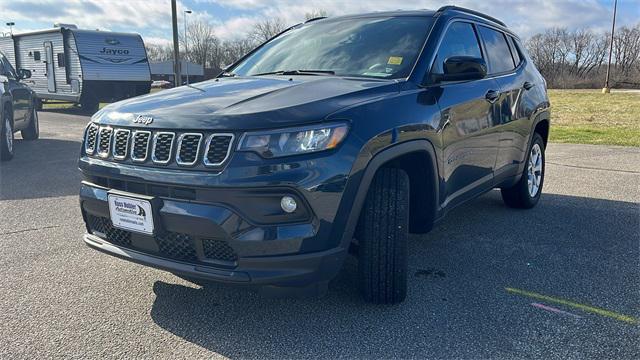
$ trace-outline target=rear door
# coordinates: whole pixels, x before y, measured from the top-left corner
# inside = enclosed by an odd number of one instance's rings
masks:
[[[499,109],[495,103],[496,97],[499,93],[499,86],[495,79],[487,78],[479,80],[460,82],[446,82],[438,84],[438,103],[441,109],[444,123],[441,133],[444,151],[443,162],[445,189],[445,198],[443,206],[460,202],[481,192],[492,186],[498,139],[494,128],[498,119]],[[443,74],[443,62],[451,56],[461,56],[484,57],[475,28],[472,23],[460,21],[450,23],[441,41],[431,72],[433,74]]]
[[[56,93],[55,70],[55,65],[52,42],[44,42],[45,54],[46,68],[47,73],[46,73],[48,84],[48,91],[52,93]]]
[[[482,25],[478,25],[478,30],[487,53],[490,76],[494,77],[500,86],[501,94],[500,98],[497,102],[500,106],[499,123],[497,127],[499,134],[499,146],[496,164],[496,176],[509,176],[516,175],[519,163],[523,161],[527,146],[528,136],[531,130],[524,110],[527,106],[522,104],[526,94],[535,84],[528,82],[524,66],[520,66],[522,63],[522,59],[512,46],[511,40],[508,35],[497,29]]]

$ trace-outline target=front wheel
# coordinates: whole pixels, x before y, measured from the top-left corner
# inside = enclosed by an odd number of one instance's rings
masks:
[[[532,208],[537,204],[540,198],[544,181],[545,167],[545,152],[544,142],[542,138],[539,134],[535,133],[527,157],[525,169],[520,180],[513,187],[501,189],[502,198],[506,205],[510,207],[527,209]]]
[[[38,113],[35,106],[32,110],[31,115],[30,122],[27,128],[21,131],[22,138],[25,140],[35,140],[39,138],[39,126]]]
[[[14,154],[14,136],[12,123],[12,119],[9,113],[5,111],[1,124],[0,133],[0,161],[7,161],[12,159]]]
[[[394,304],[402,302],[406,298],[407,288],[407,244],[409,221],[409,177],[403,170],[391,168],[383,168],[376,173],[369,190],[361,213],[356,236],[359,243],[358,250],[358,262],[359,282],[364,298],[368,302],[380,304]]]

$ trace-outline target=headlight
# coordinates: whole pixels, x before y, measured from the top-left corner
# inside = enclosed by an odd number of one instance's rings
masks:
[[[238,147],[238,151],[252,151],[257,153],[266,158],[276,157],[300,154],[321,151],[336,148],[346,136],[349,127],[343,123],[338,124],[320,125],[298,128],[285,129],[270,131],[245,133]]]

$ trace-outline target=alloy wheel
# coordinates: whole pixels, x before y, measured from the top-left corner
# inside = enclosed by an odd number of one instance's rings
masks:
[[[542,179],[542,161],[543,161],[541,148],[537,143],[532,146],[527,167],[528,181],[528,185],[529,195],[533,198],[538,194],[540,187]]]
[[[6,139],[7,149],[9,153],[13,152],[13,131],[10,119],[7,115],[5,118],[5,133]]]

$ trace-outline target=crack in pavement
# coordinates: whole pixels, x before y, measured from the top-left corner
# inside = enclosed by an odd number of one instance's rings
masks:
[[[597,170],[615,172],[627,173],[636,174],[640,174],[640,171],[627,170],[613,169],[602,168],[592,167],[573,165],[551,162],[547,161],[546,164],[550,164],[554,165],[567,167],[574,168],[589,170]]]
[[[0,235],[9,235],[19,233],[34,231],[47,229],[54,228],[62,227],[62,225],[50,225],[52,226],[47,226],[36,228],[30,228],[26,229],[18,230],[7,232],[0,233]]]

